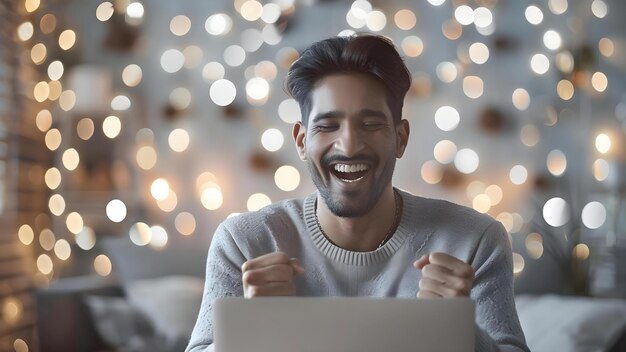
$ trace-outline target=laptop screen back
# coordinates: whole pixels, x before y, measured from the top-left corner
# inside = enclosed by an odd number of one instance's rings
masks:
[[[362,352],[373,351],[398,352],[402,351],[455,352],[474,351],[474,304],[470,298],[438,299],[317,298],[287,297],[250,298],[220,298],[216,303],[214,312],[216,352],[241,352],[245,351],[266,352]]]

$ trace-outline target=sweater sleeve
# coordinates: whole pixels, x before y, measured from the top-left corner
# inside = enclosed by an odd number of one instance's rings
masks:
[[[511,245],[505,229],[499,222],[494,221],[484,232],[476,250],[472,265],[475,271],[475,280],[470,296],[475,301],[476,316],[475,351],[480,352],[514,352],[529,351],[519,321],[515,305],[513,287],[513,274]]]
[[[185,352],[207,352],[214,351],[213,322],[213,304],[216,299],[231,296],[243,296],[243,291],[241,277],[241,266],[246,259],[223,223],[217,229],[212,240],[208,253],[204,288],[202,301],[197,320],[188,345]]]

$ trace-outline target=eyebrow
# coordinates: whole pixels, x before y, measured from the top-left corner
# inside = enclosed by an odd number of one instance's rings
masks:
[[[387,115],[383,112],[379,110],[369,109],[361,109],[356,115],[357,118],[372,117],[383,119],[387,119]],[[313,119],[313,122],[316,123],[322,120],[341,117],[345,115],[345,113],[341,111],[337,110],[331,110],[333,111],[324,112],[316,114]]]

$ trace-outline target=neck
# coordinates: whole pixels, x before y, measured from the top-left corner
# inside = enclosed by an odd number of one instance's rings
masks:
[[[371,251],[377,249],[382,242],[386,240],[390,230],[395,224],[396,212],[401,210],[396,208],[396,202],[393,188],[390,184],[383,193],[378,201],[370,211],[362,216],[348,218],[338,217],[331,212],[318,194],[317,199],[317,208],[316,210],[319,224],[323,232],[331,242],[340,247],[348,250],[362,252]]]

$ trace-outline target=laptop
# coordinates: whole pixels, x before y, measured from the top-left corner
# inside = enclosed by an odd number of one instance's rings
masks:
[[[237,298],[224,298],[216,301],[214,309],[214,324],[215,350],[219,352],[370,352],[413,352],[417,351],[438,352],[474,352],[474,302],[468,298],[434,299],[354,298],[268,297],[251,299]]]

